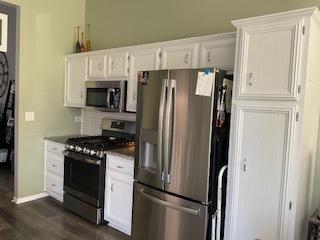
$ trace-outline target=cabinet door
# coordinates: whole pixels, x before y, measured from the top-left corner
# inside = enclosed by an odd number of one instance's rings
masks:
[[[134,112],[136,112],[137,96],[137,79],[138,73],[139,71],[158,70],[159,68],[159,63],[160,59],[159,56],[160,52],[160,48],[153,48],[151,49],[145,49],[132,51],[130,54],[130,70],[128,83],[127,88],[127,111]]]
[[[293,21],[295,22],[289,22],[277,24],[279,26],[269,25],[262,25],[241,29],[239,40],[238,58],[240,68],[239,75],[239,90],[238,97],[245,99],[261,99],[284,100],[297,100],[297,87],[299,78],[299,74],[301,45],[301,39],[303,35],[302,26],[301,22]]]
[[[294,164],[292,153],[292,149],[295,124],[295,108],[268,107],[264,108],[256,107],[252,107],[236,106],[234,124],[233,129],[236,129],[235,138],[231,140],[231,147],[230,161],[236,161],[230,163],[229,178],[233,187],[229,192],[232,197],[231,212],[230,218],[232,223],[226,223],[231,228],[231,235],[225,239],[270,239],[277,240],[288,239],[288,220],[290,217],[290,198],[292,198],[290,187],[293,182],[291,178]]]
[[[106,184],[105,220],[109,221],[109,225],[129,235],[131,234],[131,226],[133,194],[133,179],[131,179],[118,173],[113,172],[108,170],[106,176],[107,180]]]
[[[125,51],[121,52],[112,52],[108,53],[108,78],[115,79],[124,78],[128,78],[129,70],[128,66],[129,58],[129,53],[128,51]]]
[[[202,41],[201,46],[200,67],[205,68],[214,68],[230,70],[234,68],[235,54],[235,39],[229,39],[225,41],[215,41],[215,40],[203,42]]]
[[[87,71],[87,66],[88,58],[86,57],[70,57],[65,60],[66,75],[65,76],[65,106],[76,107],[83,107],[85,103],[85,95],[84,90]]]
[[[198,66],[198,59],[199,45],[195,43],[190,43],[192,44],[178,44],[170,46],[164,47],[162,49],[162,55],[161,68],[164,69],[180,69],[197,68]]]
[[[107,55],[105,54],[99,54],[95,55],[89,56],[89,69],[88,78],[91,79],[106,79],[107,77]]]

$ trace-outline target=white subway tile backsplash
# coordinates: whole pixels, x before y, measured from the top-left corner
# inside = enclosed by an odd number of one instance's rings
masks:
[[[117,120],[133,121],[137,120],[135,114],[131,113],[119,113],[103,112],[92,109],[83,109],[82,112],[82,124],[81,133],[87,135],[101,135],[101,128],[100,130],[101,120],[104,118],[114,119]]]

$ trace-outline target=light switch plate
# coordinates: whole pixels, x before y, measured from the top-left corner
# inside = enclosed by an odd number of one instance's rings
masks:
[[[74,121],[77,122],[81,122],[82,121],[82,117],[80,116],[75,116],[75,117]]]
[[[25,121],[30,122],[34,121],[35,119],[35,113],[33,112],[25,112]]]

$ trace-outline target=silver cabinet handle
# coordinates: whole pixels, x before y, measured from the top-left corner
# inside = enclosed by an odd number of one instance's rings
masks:
[[[253,73],[249,73],[249,85],[252,86],[253,84]]]
[[[189,59],[190,55],[188,54],[186,54],[185,59],[185,63],[189,64],[187,63],[189,63]]]
[[[174,209],[180,211],[190,214],[195,215],[199,215],[200,213],[200,209],[196,209],[184,207],[179,205],[176,205],[160,199],[156,197],[150,195],[144,192],[144,189],[141,189],[139,192],[143,197],[151,201],[166,207]]]
[[[56,168],[57,166],[58,165],[52,164],[52,167]]]
[[[58,185],[54,184],[51,184],[51,186],[56,187]]]
[[[207,60],[210,64],[211,60],[211,51],[209,51],[207,56]]]
[[[100,61],[99,66],[99,71],[102,71],[102,63]]]
[[[52,148],[53,151],[57,151],[57,148]]]
[[[117,168],[121,169],[125,168],[124,167],[117,165]]]
[[[247,161],[246,157],[243,161],[243,171],[246,172],[247,170]]]
[[[114,190],[114,183],[112,183],[111,186],[111,192],[115,191]]]
[[[136,101],[136,91],[134,91],[133,94],[133,101]]]

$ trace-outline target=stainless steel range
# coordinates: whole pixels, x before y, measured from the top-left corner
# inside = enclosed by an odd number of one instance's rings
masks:
[[[118,148],[129,147],[134,145],[136,126],[134,122],[130,122],[114,120],[103,119],[101,126],[102,132],[102,136],[91,136],[72,138],[68,139],[66,144],[64,153],[65,157],[64,170],[64,207],[73,212],[96,224],[100,224],[103,218],[103,207],[104,201],[103,197],[104,195],[106,155],[107,151]]]

